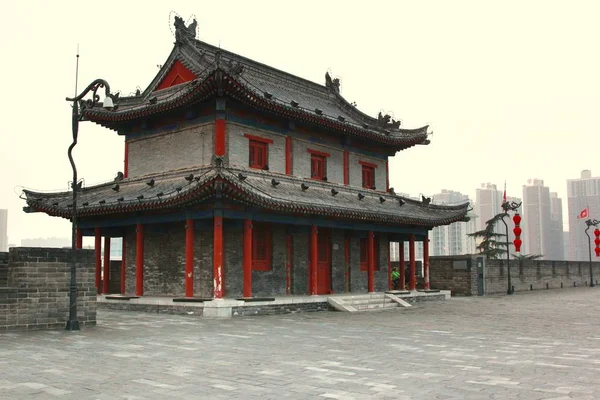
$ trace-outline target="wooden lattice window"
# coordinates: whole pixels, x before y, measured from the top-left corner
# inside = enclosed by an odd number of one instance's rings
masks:
[[[309,149],[307,150],[311,155],[311,179],[320,180],[327,180],[327,159],[331,154],[315,150]]]
[[[268,145],[274,142],[270,139],[264,138],[252,135],[246,134],[244,136],[249,139],[249,167],[259,169],[268,169],[268,159],[269,149]]]
[[[364,163],[362,165],[362,187],[364,188],[371,189],[375,189],[375,170],[376,166]]]

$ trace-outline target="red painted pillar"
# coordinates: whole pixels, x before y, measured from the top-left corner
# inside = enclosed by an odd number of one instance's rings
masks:
[[[78,227],[76,230],[76,249],[82,249],[82,241],[83,237],[82,232]]]
[[[122,258],[121,262],[120,281],[120,292],[121,294],[125,294],[126,288],[126,254],[126,247],[127,242],[126,241],[127,237],[123,235],[122,240]]]
[[[125,142],[124,167],[124,177],[127,178],[128,176],[128,143],[126,140]]]
[[[244,221],[243,252],[243,297],[252,297],[252,221],[248,219]]]
[[[416,271],[415,248],[415,236],[410,234],[409,239],[409,250],[410,272],[410,281],[409,290],[416,290]]]
[[[215,156],[221,156],[225,155],[225,119],[221,117],[218,117],[215,122]]]
[[[399,261],[400,283],[400,290],[405,290],[406,284],[405,254],[404,247],[404,242],[402,241],[400,242],[399,243]]]
[[[292,144],[291,137],[287,135],[286,140],[286,152],[285,167],[285,171],[287,175],[291,175],[292,171]]]
[[[343,163],[344,181],[344,185],[349,185],[349,154],[347,150],[346,149],[343,153]]]
[[[136,227],[136,296],[143,296],[144,286],[143,288],[144,266],[144,230],[142,224],[138,223]]]
[[[430,289],[429,274],[429,242],[428,235],[426,235],[424,240],[423,243],[423,256],[424,278],[424,287],[425,291]]]
[[[105,235],[104,242],[104,262],[103,293],[107,294],[109,293],[110,273],[110,256],[111,238]]]
[[[370,293],[374,292],[374,277],[375,255],[375,249],[374,232],[370,230],[367,234],[368,244],[367,243],[368,249],[368,292]]]
[[[194,269],[194,223],[193,219],[189,218],[185,222],[186,236],[186,253],[185,276],[185,297],[194,297],[194,289],[193,285],[194,279],[193,275]]]
[[[215,216],[214,221],[213,262],[214,298],[219,299],[223,297],[224,288],[223,265],[223,218],[220,216]]]
[[[310,270],[311,280],[310,295],[317,295],[318,292],[317,287],[318,272],[317,263],[317,257],[318,243],[317,239],[318,231],[316,224],[311,226],[310,241]]]
[[[97,289],[97,294],[102,294],[101,275],[101,237],[100,228],[95,228],[95,281],[95,285]]]
[[[287,295],[291,294],[291,285],[292,263],[292,237],[289,233],[286,236],[286,293]]]

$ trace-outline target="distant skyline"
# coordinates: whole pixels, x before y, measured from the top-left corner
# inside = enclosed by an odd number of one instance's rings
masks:
[[[11,60],[2,64],[5,80],[0,105],[5,112],[0,159],[0,208],[9,209],[9,240],[15,244],[28,237],[69,236],[70,222],[42,214],[25,214],[18,196],[22,186],[42,190],[66,189],[72,173],[65,152],[71,140],[70,106],[63,98],[74,94],[75,52],[80,47],[79,91],[95,78],[105,78],[114,90],[126,94],[147,86],[167,57],[173,44],[171,9],[187,20],[196,14],[199,39],[321,84],[327,70],[340,79],[342,95],[364,112],[375,117],[379,111],[389,112],[408,129],[430,124],[431,145],[413,147],[397,154],[390,162],[390,184],[399,192],[429,196],[447,188],[475,197],[475,191],[483,181],[503,186],[506,179],[508,196],[520,196],[528,178],[539,178],[562,199],[567,199],[567,179],[578,178],[582,169],[594,169],[597,161],[585,151],[600,147],[600,135],[594,134],[599,83],[600,60],[595,51],[600,25],[596,22],[600,4],[591,0],[563,3],[540,1],[491,3],[475,1],[435,1],[419,3],[374,1],[366,3],[304,1],[291,11],[279,1],[231,2],[235,9],[223,24],[222,4],[175,0],[168,3],[106,1],[101,8],[91,2],[4,2],[0,7],[7,19],[0,27],[2,55]],[[82,123],[75,155],[79,173],[88,185],[112,179],[123,167],[123,137],[91,123]]]

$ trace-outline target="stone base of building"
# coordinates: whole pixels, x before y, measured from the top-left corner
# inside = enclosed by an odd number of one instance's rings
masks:
[[[341,295],[307,296],[288,296],[256,301],[252,299],[245,300],[223,299],[204,301],[180,301],[181,299],[173,297],[140,297],[98,296],[97,303],[99,309],[147,312],[162,314],[170,314],[200,316],[207,318],[227,318],[245,316],[291,314],[304,312],[335,311],[328,303],[328,297],[345,297]],[[412,304],[425,301],[438,301],[450,299],[450,291],[412,291],[398,296]]]

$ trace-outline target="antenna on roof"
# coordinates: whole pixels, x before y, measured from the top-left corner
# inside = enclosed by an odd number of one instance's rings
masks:
[[[75,97],[77,97],[78,83],[78,75],[79,57],[79,42],[77,45],[76,63],[76,67],[75,86]]]

